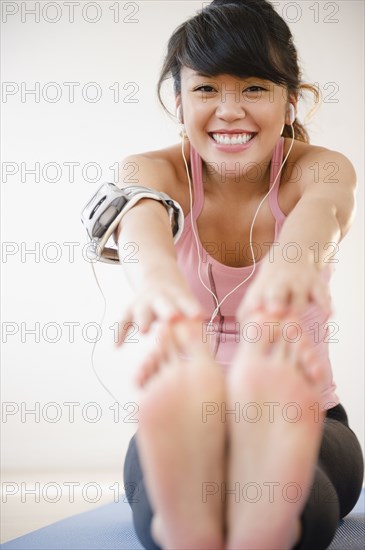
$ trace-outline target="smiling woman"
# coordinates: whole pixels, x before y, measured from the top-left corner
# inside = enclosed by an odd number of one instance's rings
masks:
[[[337,246],[351,226],[355,203],[356,175],[352,164],[343,154],[310,144],[308,132],[296,117],[298,103],[304,91],[311,91],[318,102],[317,87],[303,82],[291,30],[267,0],[214,1],[177,28],[170,38],[157,87],[159,101],[163,82],[172,76],[177,118],[182,127],[181,145],[126,158],[123,164],[138,163],[140,185],[162,191],[182,206],[185,224],[178,240],[173,242],[165,207],[147,200],[130,210],[117,229],[120,254],[129,241],[138,242],[140,262],[124,268],[138,293],[124,314],[120,344],[131,321],[145,332],[157,321],[160,331],[155,351],[142,364],[137,379],[142,391],[137,434],[132,438],[125,461],[124,482],[134,492],[128,495],[137,534],[146,548],[223,549],[246,548],[324,550],[332,541],[338,522],[354,507],[361,490],[364,469],[361,449],[336,391],[328,349],[328,321],[332,313],[329,283],[333,269],[326,260],[329,245]],[[279,488],[280,496],[264,495],[269,484]],[[326,166],[337,166],[335,177],[327,178]],[[226,495],[238,487],[238,496],[230,500]],[[210,404],[207,415],[202,420],[202,405]],[[256,489],[255,495],[247,495],[247,484]]]
[[[167,111],[161,96],[161,87],[164,81],[172,75],[175,95],[181,94],[181,70],[183,66],[193,69],[197,78],[213,78],[221,74],[233,75],[240,79],[250,78],[254,83],[255,79],[264,80],[266,85],[271,88],[269,101],[273,99],[273,83],[282,86],[281,96],[287,95],[297,100],[304,91],[312,92],[317,104],[319,100],[318,88],[314,85],[302,82],[297,53],[290,30],[285,22],[275,11],[272,5],[264,0],[230,1],[213,1],[200,17],[192,18],[178,27],[170,39],[167,54],[161,72],[157,87],[158,96],[163,108]],[[295,139],[309,143],[308,132],[299,121],[295,120],[293,124],[295,132]],[[282,133],[282,137],[292,137],[290,125],[286,124]]]

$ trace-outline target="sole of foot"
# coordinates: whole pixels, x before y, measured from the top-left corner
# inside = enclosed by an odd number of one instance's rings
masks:
[[[168,550],[223,550],[223,512],[220,494],[207,494],[205,487],[219,487],[224,479],[225,428],[219,418],[204,419],[204,408],[207,403],[219,403],[225,400],[224,376],[219,365],[214,362],[206,345],[202,343],[200,326],[181,321],[166,328],[164,348],[159,369],[141,392],[137,440],[147,491],[155,514],[152,527],[157,542]],[[182,360],[181,355],[189,356],[189,360]]]
[[[227,483],[230,493],[226,493],[228,537],[226,550],[259,549],[291,549],[297,541],[300,533],[299,518],[308,497],[312,482],[321,439],[323,423],[323,413],[318,414],[322,377],[322,369],[304,336],[300,340],[290,339],[290,332],[284,329],[297,320],[290,317],[275,320],[279,323],[274,336],[268,333],[268,317],[258,312],[253,319],[261,328],[261,338],[254,342],[245,341],[241,343],[227,380],[227,409],[236,413],[227,415],[230,440]]]

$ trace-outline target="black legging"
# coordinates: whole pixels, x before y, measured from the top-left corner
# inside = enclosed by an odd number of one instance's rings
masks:
[[[299,544],[295,546],[295,550],[324,550],[329,546],[335,534],[339,520],[348,514],[355,505],[360,495],[364,473],[364,464],[361,448],[356,436],[349,426],[346,412],[342,405],[338,405],[328,410],[324,422],[324,428],[319,457],[311,492],[301,517],[302,529],[302,536]],[[128,501],[132,509],[134,526],[138,537],[143,546],[148,550],[161,550],[151,537],[151,523],[153,514],[144,483],[143,474],[139,459],[135,434],[130,441],[124,465],[124,484]]]

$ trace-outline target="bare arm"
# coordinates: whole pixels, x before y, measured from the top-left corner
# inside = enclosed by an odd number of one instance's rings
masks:
[[[119,255],[122,267],[136,295],[124,313],[119,342],[121,344],[128,329],[128,324],[132,322],[136,323],[140,331],[146,333],[154,320],[168,321],[183,316],[194,318],[202,316],[201,306],[193,295],[178,266],[171,228],[168,215],[164,206],[156,200],[146,198],[137,203],[123,218],[116,231],[116,239],[118,243]],[[144,185],[167,193],[173,198],[170,188],[173,184],[175,176],[168,165],[161,165],[150,159],[139,157],[128,157],[123,163],[138,162],[138,185]],[[126,258],[130,257],[131,246],[134,250],[133,261],[128,262]]]
[[[131,285],[136,290],[149,279],[156,274],[163,272],[171,274],[171,278],[180,274],[176,261],[176,255],[174,247],[169,219],[165,208],[162,203],[149,199],[142,199],[125,215],[117,230],[117,238],[120,261]],[[132,248],[134,251],[131,261],[127,261]]]
[[[284,249],[290,243],[294,243],[300,252],[302,262],[307,263],[314,263],[320,271],[327,265],[330,254],[337,250],[337,245],[347,233],[351,225],[355,209],[356,174],[352,165],[346,157],[335,152],[326,151],[319,153],[303,164],[302,179],[302,196],[293,210],[285,221],[278,241],[279,251]],[[314,182],[313,165],[319,166],[319,171]],[[331,170],[334,176],[329,176],[329,171],[331,167],[337,170]],[[281,259],[286,254],[278,254]]]
[[[328,263],[330,254],[336,252],[338,244],[348,231],[352,223],[355,207],[356,175],[354,168],[348,159],[339,153],[327,150],[319,152],[302,163],[301,184],[303,188],[301,198],[285,221],[276,246],[265,259],[256,279],[239,308],[237,316],[243,318],[253,309],[257,307],[265,308],[269,311],[282,314],[290,309],[299,315],[310,302],[316,302],[329,316],[332,311],[330,298],[327,286],[319,274]],[[328,167],[336,167],[336,171],[332,178],[328,176]],[[316,164],[320,172],[313,178],[313,168]]]

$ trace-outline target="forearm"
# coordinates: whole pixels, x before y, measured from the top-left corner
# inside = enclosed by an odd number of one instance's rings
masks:
[[[279,237],[275,244],[275,248],[272,252],[271,257],[281,262],[292,262],[313,263],[320,272],[330,262],[337,249],[337,245],[341,239],[341,231],[339,223],[336,216],[335,207],[330,207],[328,201],[316,198],[300,201],[287,218],[283,226]]]
[[[167,212],[162,204],[150,199],[142,199],[123,217],[116,233],[116,239],[118,243],[119,258],[128,279],[133,288],[137,289],[147,281],[154,277],[160,277],[162,273],[169,273],[169,277],[181,277],[181,273],[177,265],[175,248],[173,242],[171,228]]]
[[[123,343],[130,323],[135,323],[142,333],[147,332],[154,321],[170,322],[181,317],[195,319],[204,317],[200,304],[193,295],[188,283],[179,269],[168,213],[162,204],[151,199],[141,199],[133,208],[126,213],[118,227],[116,237],[118,243],[119,257],[123,269],[132,287],[136,292],[136,296],[129,302],[124,310],[121,328],[118,337],[119,344]]]

